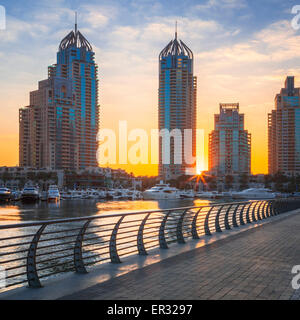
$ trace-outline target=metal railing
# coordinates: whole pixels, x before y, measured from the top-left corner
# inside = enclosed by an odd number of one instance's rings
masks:
[[[295,209],[300,207],[300,199],[282,199],[280,200],[262,200],[177,208],[84,217],[14,224],[0,226],[0,266],[6,270],[6,287],[21,285],[27,282],[29,287],[37,288],[42,286],[41,280],[59,273],[73,271],[80,273],[86,273],[89,266],[105,262],[120,263],[122,257],[134,254],[147,255],[149,249],[157,247],[168,249],[169,244],[174,242],[183,243],[189,238],[198,239],[204,235],[210,236],[215,232],[219,232],[257,221]]]

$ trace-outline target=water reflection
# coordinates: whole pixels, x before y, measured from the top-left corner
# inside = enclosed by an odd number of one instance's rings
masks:
[[[104,217],[108,214],[125,212],[175,208],[191,206],[209,205],[218,201],[197,200],[121,201],[110,201],[102,202],[90,200],[64,200],[57,203],[49,203],[45,202],[26,204],[20,203],[0,206],[0,224],[4,225],[24,221],[35,221],[53,219],[77,217],[96,215],[102,215],[103,219],[96,219],[90,223],[84,237],[83,248],[83,256],[86,267],[110,261],[109,243],[111,239],[112,230],[120,217]],[[74,270],[74,244],[79,232],[83,225],[82,221],[51,224],[44,230],[39,243],[44,242],[38,247],[37,264],[39,276],[47,278],[57,273]],[[8,279],[7,285],[13,285],[26,283],[26,267],[28,244],[38,230],[40,226],[31,226],[24,228],[12,228],[0,230],[0,237],[3,241],[0,254],[0,262],[8,271],[7,275]],[[138,253],[137,236],[141,220],[146,215],[138,214],[133,217],[129,215],[125,217],[119,230],[119,235],[123,234],[117,240],[116,244],[120,258],[124,256]],[[161,213],[155,213],[149,217],[144,229],[144,243],[146,251],[159,246],[159,229],[165,215]],[[174,210],[167,220],[164,233],[167,243],[176,242],[177,234],[176,230],[178,223],[179,216],[184,210],[178,211]],[[191,225],[193,215],[186,214],[183,221],[183,237],[191,237]],[[203,223],[203,217],[209,208],[204,208],[198,218],[198,224],[199,234],[204,234]]]
[[[85,200],[65,200],[55,203],[40,202],[36,203],[23,203],[19,202],[14,204],[6,205],[0,205],[0,224],[12,223],[19,221],[35,221],[51,219],[68,218],[96,215],[127,212],[174,208],[178,207],[207,205],[218,202],[226,202],[223,200],[219,200],[183,199],[185,200],[176,199],[172,200],[149,200],[145,201],[141,200],[133,201],[107,201]]]

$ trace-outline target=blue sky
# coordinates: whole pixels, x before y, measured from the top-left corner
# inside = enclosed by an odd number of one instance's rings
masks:
[[[253,149],[260,155],[253,159],[254,166],[266,166],[267,113],[272,109],[275,95],[283,85],[285,75],[292,74],[298,77],[300,68],[300,32],[292,29],[290,23],[292,18],[291,9],[298,1],[261,0],[206,0],[202,1],[182,0],[162,0],[158,1],[140,0],[71,1],[67,0],[38,1],[32,0],[16,0],[12,1],[0,0],[0,5],[5,6],[7,17],[7,29],[0,32],[0,149],[7,140],[12,147],[5,158],[0,156],[0,165],[17,163],[17,147],[18,127],[18,108],[27,105],[29,100],[28,92],[36,89],[38,81],[47,77],[47,66],[55,62],[59,42],[74,26],[74,11],[78,11],[78,24],[81,31],[91,43],[96,53],[96,61],[99,65],[101,117],[101,126],[114,127],[117,120],[128,119],[132,128],[138,125],[150,128],[157,127],[157,118],[158,56],[160,51],[170,41],[174,34],[174,23],[178,20],[178,36],[193,50],[195,58],[195,73],[198,78],[198,127],[206,129],[206,136],[213,127],[213,113],[218,112],[218,103],[223,102],[240,102],[242,112],[246,112],[246,126],[252,134]],[[129,112],[135,115],[131,117]]]

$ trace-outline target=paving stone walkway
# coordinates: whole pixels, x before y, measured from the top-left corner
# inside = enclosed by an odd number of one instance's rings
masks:
[[[200,299],[300,299],[299,290],[294,290],[291,285],[291,281],[294,276],[291,272],[293,265],[300,265],[300,212],[284,218],[238,234],[197,249],[166,259],[158,263],[136,270],[124,275],[93,286],[86,289],[61,298],[62,299],[99,299],[103,300],[136,299],[173,299],[178,300],[191,299],[195,300]]]

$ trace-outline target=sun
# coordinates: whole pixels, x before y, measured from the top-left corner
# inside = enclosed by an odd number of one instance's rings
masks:
[[[203,172],[204,171],[199,168],[197,168],[196,173],[198,175],[202,175]]]

